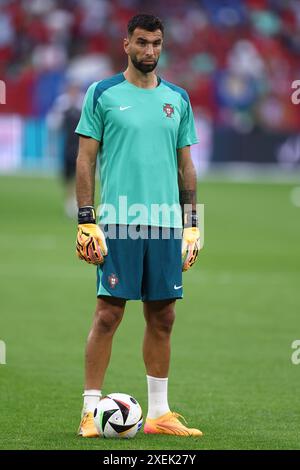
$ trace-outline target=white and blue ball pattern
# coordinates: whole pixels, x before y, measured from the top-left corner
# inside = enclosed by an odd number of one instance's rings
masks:
[[[112,393],[102,398],[99,402],[94,412],[94,419],[97,430],[100,436],[107,438],[133,438],[141,427],[143,421],[142,410],[136,399],[129,395],[122,393]]]

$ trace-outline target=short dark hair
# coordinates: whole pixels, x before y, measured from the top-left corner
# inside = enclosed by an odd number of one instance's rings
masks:
[[[161,30],[163,36],[164,34],[164,26],[161,20],[157,17],[152,15],[146,14],[139,14],[134,16],[129,20],[127,28],[128,34],[128,36],[131,36],[136,28],[140,28],[152,32],[157,30]]]

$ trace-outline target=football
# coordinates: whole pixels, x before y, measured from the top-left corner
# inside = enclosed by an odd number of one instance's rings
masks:
[[[133,438],[142,426],[143,419],[142,410],[137,400],[128,394],[120,393],[111,393],[100,400],[94,412],[94,418],[95,424],[100,436],[107,438]]]

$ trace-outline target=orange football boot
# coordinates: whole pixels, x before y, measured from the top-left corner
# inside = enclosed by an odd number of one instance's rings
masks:
[[[99,434],[96,428],[94,421],[94,417],[92,412],[88,412],[86,413],[85,413],[81,421],[78,432],[78,435],[82,437],[91,437],[89,438],[95,437],[99,437]]]
[[[158,418],[154,419],[147,418],[144,428],[144,434],[163,434],[181,436],[187,436],[200,437],[204,434],[200,430],[187,427],[179,421],[179,417],[186,421],[180,414],[171,411],[163,415]]]

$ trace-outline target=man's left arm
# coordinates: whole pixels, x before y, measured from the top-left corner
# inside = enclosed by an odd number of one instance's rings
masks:
[[[179,198],[182,210],[183,222],[182,251],[182,267],[183,271],[187,271],[196,261],[200,247],[200,232],[198,226],[198,217],[196,209],[197,197],[197,176],[191,157],[190,146],[187,146],[177,149],[178,171]]]

